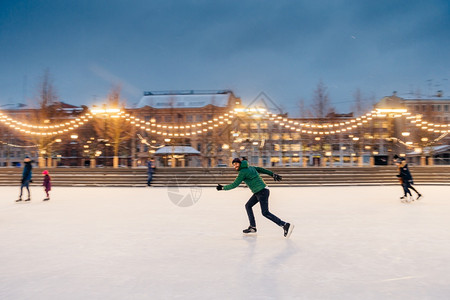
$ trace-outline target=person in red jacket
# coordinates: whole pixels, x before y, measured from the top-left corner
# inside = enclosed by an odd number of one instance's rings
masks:
[[[49,196],[49,192],[51,189],[51,178],[49,174],[48,170],[44,170],[42,173],[44,176],[43,184],[42,184],[46,193],[46,198],[43,200],[46,201],[50,200]]]

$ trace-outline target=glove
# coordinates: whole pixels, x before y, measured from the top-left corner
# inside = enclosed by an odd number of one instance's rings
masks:
[[[223,186],[220,184],[218,184],[216,188],[218,191],[223,190]]]
[[[274,173],[273,176],[273,177],[275,181],[281,181],[282,180],[282,176],[279,175]]]

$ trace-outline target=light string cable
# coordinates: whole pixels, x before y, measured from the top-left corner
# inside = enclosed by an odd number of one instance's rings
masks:
[[[92,113],[87,113],[83,115],[76,118],[76,119],[58,124],[52,125],[35,125],[22,122],[9,117],[1,112],[0,113],[0,122],[6,126],[20,132],[33,135],[44,136],[49,136],[56,135],[72,131],[83,125],[93,118]]]
[[[439,133],[447,133],[449,132],[450,124],[438,124],[429,122],[422,120],[422,115],[416,115],[416,116],[408,118],[407,119],[409,122],[422,130],[430,132]]]
[[[384,117],[384,115],[380,114],[379,115],[376,111],[372,111],[360,117],[345,121],[332,123],[322,123],[300,122],[297,120],[288,118],[275,114],[270,114],[269,120],[287,129],[302,133],[316,135],[326,135],[335,134],[343,132],[350,132],[356,128],[360,127],[368,123],[375,117]]]
[[[210,120],[193,124],[187,123],[183,125],[169,125],[162,123],[163,124],[156,123],[153,119],[149,122],[133,116],[127,113],[121,114],[120,117],[123,118],[131,124],[141,129],[151,133],[164,136],[177,137],[181,137],[195,135],[204,133],[212,130],[217,127],[222,126],[226,124],[230,124],[235,115],[235,111],[230,111],[227,113],[225,113]]]
[[[15,120],[0,111],[0,122],[13,129],[27,134],[49,136],[65,133],[76,129],[98,115],[99,114],[106,115],[112,118],[123,118],[127,121],[143,130],[156,134],[166,136],[187,136],[199,134],[210,131],[216,127],[226,124],[240,112],[252,113],[256,113],[279,125],[291,130],[307,134],[318,135],[327,135],[351,131],[367,123],[374,118],[395,117],[407,116],[407,120],[423,130],[438,133],[447,133],[450,124],[439,124],[423,121],[421,115],[412,116],[404,109],[378,109],[356,118],[346,121],[331,123],[319,123],[303,122],[265,111],[236,109],[223,114],[210,120],[193,124],[188,123],[183,125],[169,125],[162,123],[156,123],[153,119],[149,122],[133,116],[118,109],[104,109],[102,110],[93,110],[73,120],[53,125],[35,125],[22,122]]]
[[[37,148],[40,146],[36,144],[34,145],[18,145],[5,142],[0,140],[0,144],[5,145],[10,147],[19,148]]]

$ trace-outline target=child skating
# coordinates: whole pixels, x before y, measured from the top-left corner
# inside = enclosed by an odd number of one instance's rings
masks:
[[[44,175],[43,184],[46,195],[46,199],[45,197],[43,201],[47,201],[50,200],[49,196],[49,192],[51,189],[51,178],[49,174],[48,170],[45,170],[41,173]]]
[[[245,205],[250,224],[248,228],[243,230],[244,234],[257,233],[255,217],[252,210],[253,206],[259,202],[262,210],[262,215],[272,221],[279,226],[283,228],[285,237],[289,238],[295,226],[283,221],[276,216],[269,212],[269,205],[268,201],[270,192],[265,183],[259,174],[259,173],[263,173],[273,177],[275,181],[281,181],[282,177],[281,176],[263,168],[250,166],[249,167],[247,159],[242,161],[238,158],[235,158],[232,163],[234,167],[239,173],[234,182],[228,185],[223,186],[219,183],[216,188],[218,191],[223,190],[230,190],[238,187],[241,182],[244,181],[254,194],[252,196]]]

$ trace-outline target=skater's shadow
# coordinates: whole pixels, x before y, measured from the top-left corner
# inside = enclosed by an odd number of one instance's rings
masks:
[[[244,243],[247,247],[242,252],[242,259],[238,264],[239,268],[237,272],[242,280],[248,282],[248,278],[252,278],[252,284],[263,290],[263,294],[270,298],[276,299],[280,297],[282,286],[278,284],[284,277],[279,275],[285,273],[289,274],[292,273],[292,269],[297,267],[290,262],[292,257],[299,253],[300,249],[294,241],[288,239],[284,240],[277,239],[274,241],[278,246],[275,251],[267,242],[272,243],[271,241],[264,241],[264,236],[260,239],[256,236],[243,236]],[[267,256],[268,252],[275,252],[271,255]],[[272,284],[267,285],[268,281]],[[244,297],[251,295],[242,295]]]
[[[248,262],[251,261],[254,255],[256,246],[257,244],[257,235],[245,235],[241,238],[247,243],[248,249],[247,247],[246,255],[243,256],[244,260]]]

